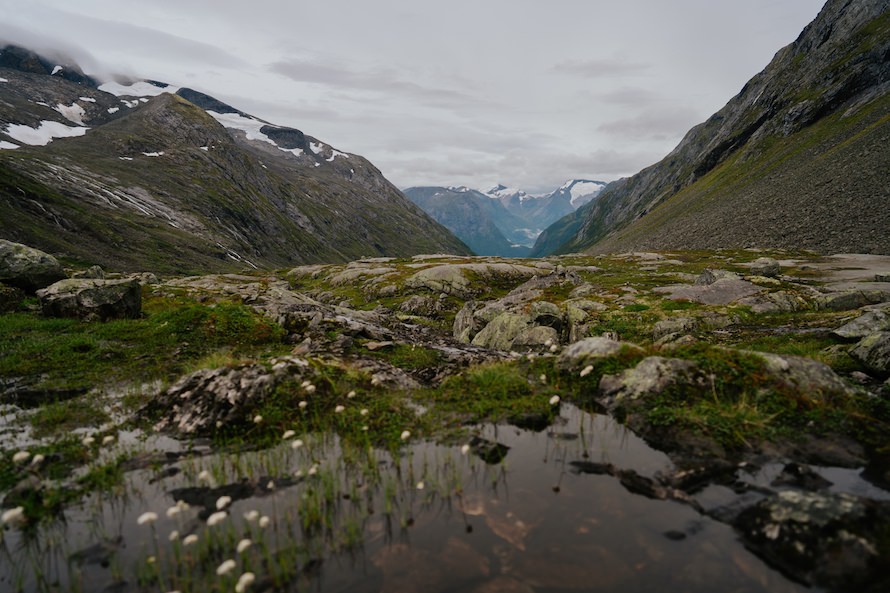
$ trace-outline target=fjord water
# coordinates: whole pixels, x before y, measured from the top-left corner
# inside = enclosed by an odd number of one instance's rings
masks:
[[[609,418],[563,404],[555,423],[539,433],[505,425],[478,427],[478,437],[500,445],[497,463],[486,463],[473,451],[421,441],[404,447],[396,454],[367,450],[359,460],[332,435],[306,435],[304,447],[294,448],[292,441],[263,451],[210,453],[128,472],[123,489],[95,496],[29,536],[6,530],[0,555],[0,591],[232,591],[244,571],[254,572],[257,581],[243,590],[395,592],[399,591],[544,592],[579,591],[682,591],[795,592],[806,588],[791,582],[744,548],[731,528],[679,502],[651,499],[628,492],[614,475],[574,473],[572,462],[603,463],[647,477],[672,469],[671,461]],[[233,495],[221,524],[207,526],[220,492]],[[166,516],[179,498],[193,501],[189,508]],[[235,559],[235,568],[222,576],[216,573],[226,559]],[[138,522],[144,512],[155,511],[157,520]],[[186,534],[197,535],[198,543],[183,545]],[[247,538],[251,545],[238,553],[236,545]],[[203,483],[198,476],[203,468],[212,476]],[[257,517],[269,517],[266,527]],[[205,508],[194,502],[206,498]]]

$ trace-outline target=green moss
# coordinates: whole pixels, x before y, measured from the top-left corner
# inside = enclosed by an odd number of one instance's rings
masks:
[[[441,363],[442,355],[440,351],[430,348],[409,344],[396,344],[380,349],[366,352],[369,356],[385,361],[392,365],[405,370],[411,371],[435,367]]]

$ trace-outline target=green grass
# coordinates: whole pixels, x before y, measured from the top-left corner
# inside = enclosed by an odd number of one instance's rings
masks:
[[[82,396],[73,399],[49,403],[38,408],[30,418],[30,422],[34,429],[34,436],[39,438],[60,433],[68,432],[76,428],[91,426],[98,426],[110,420],[108,413],[99,405],[87,396]]]
[[[407,371],[426,369],[438,366],[442,360],[442,353],[435,349],[409,344],[394,344],[394,345],[375,350],[367,350],[367,356],[385,361],[392,365]]]

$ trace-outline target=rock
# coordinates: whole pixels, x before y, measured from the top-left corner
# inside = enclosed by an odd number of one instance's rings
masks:
[[[734,523],[748,548],[778,567],[789,576],[808,585],[835,590],[860,590],[867,584],[869,591],[887,590],[890,580],[885,568],[890,560],[890,553],[885,534],[890,522],[890,503],[870,500],[846,494],[804,492],[789,490],[763,500],[739,514]]]
[[[819,296],[816,300],[816,306],[821,309],[825,309],[835,311],[845,311],[885,302],[890,300],[890,291],[877,289],[867,290],[852,289],[832,292]]]
[[[510,351],[513,340],[529,327],[531,320],[529,316],[510,313],[503,313],[496,317],[474,336],[470,343],[474,345],[495,350]]]
[[[737,302],[742,305],[749,305],[753,313],[782,312],[791,312],[803,310],[809,307],[808,301],[797,295],[784,291],[777,291],[772,293],[760,294],[741,299]]]
[[[0,284],[0,313],[3,313],[16,310],[26,296],[23,290],[12,286],[7,286],[3,284]]]
[[[72,317],[90,320],[97,319],[102,321],[124,318],[138,318],[141,314],[141,287],[138,281],[129,279],[119,280],[66,279],[58,282],[37,292],[44,315],[54,317]]]
[[[849,354],[864,365],[869,370],[882,377],[890,375],[890,331],[882,331],[868,335],[849,351]]]
[[[827,365],[810,358],[753,351],[741,351],[759,358],[764,362],[764,370],[771,379],[786,388],[794,391],[816,401],[826,400],[832,396],[851,396],[856,392]]]
[[[370,351],[375,351],[390,348],[396,344],[392,341],[383,341],[379,342],[372,341],[365,343],[365,347]]]
[[[579,298],[568,299],[564,304],[567,306],[572,306],[588,313],[593,312],[603,312],[609,310],[608,306],[600,302]]]
[[[553,327],[543,326],[534,326],[524,330],[512,341],[512,349],[520,352],[532,350],[538,350],[549,347],[550,345],[559,343],[559,334]]]
[[[440,299],[418,295],[412,295],[401,303],[399,307],[400,311],[408,314],[427,317],[435,316],[441,309],[441,303]]]
[[[643,350],[639,346],[626,342],[622,342],[603,337],[590,337],[571,344],[561,352],[558,361],[558,366],[563,369],[572,370],[583,367],[594,361],[615,356],[624,350],[628,350],[642,354]]]
[[[532,322],[538,325],[554,328],[557,332],[560,331],[563,325],[563,316],[562,312],[558,306],[550,302],[544,301],[537,301],[531,304],[530,315]]]
[[[877,332],[890,330],[890,311],[874,310],[863,314],[832,332],[832,334],[844,339],[860,339]]]
[[[780,267],[779,262],[772,258],[766,257],[761,257],[752,262],[750,265],[751,274],[757,276],[761,276],[769,278],[773,278],[779,275],[780,271]]]
[[[705,286],[710,285],[721,279],[741,280],[738,274],[725,270],[721,270],[705,269],[694,282],[694,286]]]
[[[17,243],[0,239],[0,283],[19,288],[31,294],[54,283],[67,277],[59,262],[52,256],[39,250]]]
[[[795,463],[787,463],[780,474],[770,482],[772,487],[789,486],[808,491],[825,490],[831,486],[832,482],[823,477],[808,466]]]
[[[271,371],[265,364],[255,364],[200,370],[184,377],[148,404],[142,412],[149,415],[159,412],[164,416],[155,426],[155,430],[167,430],[184,435],[211,435],[220,428],[229,425],[246,424],[252,422],[255,412],[276,386],[285,379],[294,376],[301,376],[310,365],[303,359],[290,358],[273,365]]]
[[[98,265],[94,265],[89,268],[88,269],[73,273],[71,276],[72,278],[85,279],[105,279],[105,273],[103,269]]]
[[[729,278],[719,278],[710,285],[674,285],[655,288],[654,292],[668,295],[667,298],[674,300],[684,300],[711,305],[726,305],[747,297],[760,293],[763,289],[745,280]]]
[[[482,326],[475,316],[476,306],[476,301],[467,301],[461,309],[456,315],[452,328],[452,334],[455,339],[463,343],[469,343],[482,327]]]
[[[418,271],[407,279],[405,283],[406,287],[414,289],[423,288],[436,292],[441,292],[466,298],[479,291],[479,287],[489,283],[501,284],[508,283],[520,283],[536,275],[543,275],[551,273],[547,270],[522,265],[503,263],[475,263],[471,264],[450,264],[440,265]]]
[[[695,331],[698,327],[699,323],[697,319],[686,317],[671,317],[660,321],[655,324],[652,331],[653,336],[653,340],[658,340],[671,334],[678,334],[680,335]]]
[[[663,392],[667,387],[675,385],[690,385],[703,386],[704,382],[700,372],[694,362],[682,359],[651,356],[642,360],[636,367],[628,369],[617,375],[605,375],[601,378],[599,387],[607,408],[611,410],[621,406],[632,405],[633,401]]]

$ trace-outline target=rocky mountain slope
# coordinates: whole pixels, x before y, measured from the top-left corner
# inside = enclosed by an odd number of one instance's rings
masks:
[[[612,184],[595,202],[558,221],[539,237],[532,255],[590,250],[601,252],[649,248],[708,248],[742,246],[803,247],[823,252],[837,251],[890,253],[890,193],[887,182],[890,158],[890,4],[887,0],[829,0],[818,16],[793,43],[779,51],[769,65],[746,84],[740,93],[710,119],[692,129],[675,149],[660,162],[627,179]]]
[[[98,84],[72,65],[57,63],[20,48],[7,47],[0,52],[0,208],[3,214],[2,238],[37,246],[73,262],[96,264],[114,270],[154,269],[167,272],[226,270],[305,263],[344,261],[362,256],[407,255],[424,252],[468,253],[467,247],[406,199],[372,164],[360,156],[342,152],[300,131],[269,124],[197,91],[150,82]]]
[[[460,238],[477,254],[511,257],[525,257],[542,229],[595,198],[605,186],[604,182],[575,179],[568,181],[553,192],[540,196],[533,196],[521,190],[509,188],[503,185],[495,186],[485,193],[465,187],[414,187],[403,190],[407,197]]]

